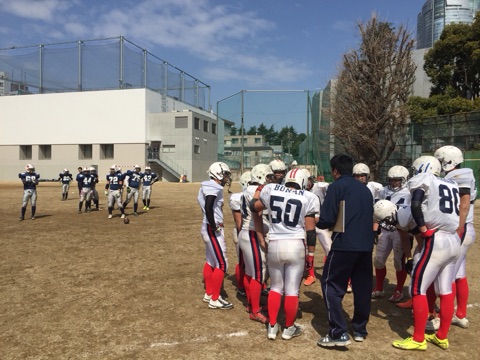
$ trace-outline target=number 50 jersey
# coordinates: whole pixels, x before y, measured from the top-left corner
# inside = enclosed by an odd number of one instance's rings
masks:
[[[420,188],[426,193],[422,205],[422,210],[427,228],[440,230],[450,233],[454,233],[459,225],[459,189],[457,184],[452,180],[439,178],[429,173],[422,173],[413,177],[408,181],[407,186],[411,193]]]
[[[269,240],[295,239],[305,239],[305,216],[319,214],[320,205],[318,196],[308,191],[289,188],[279,184],[268,184],[262,190],[260,194],[260,199],[268,210],[268,216],[270,221]]]

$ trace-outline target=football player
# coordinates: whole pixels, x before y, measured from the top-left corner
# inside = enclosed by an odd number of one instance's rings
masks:
[[[455,272],[455,280],[453,284],[453,291],[456,296],[457,304],[456,312],[452,320],[452,324],[464,328],[469,328],[469,320],[466,318],[469,289],[466,274],[466,257],[468,249],[473,245],[476,237],[475,230],[473,225],[474,213],[474,204],[477,194],[475,178],[472,169],[466,168],[462,168],[461,165],[464,161],[462,151],[454,146],[449,145],[439,148],[434,155],[440,162],[445,173],[445,179],[453,179],[459,186],[460,206],[459,204],[460,216],[460,221],[457,232],[462,241],[460,255],[456,263]]]
[[[204,265],[203,271],[205,290],[203,301],[208,303],[208,307],[212,309],[217,309],[228,310],[233,308],[233,304],[222,298],[220,294],[226,272],[228,267],[228,263],[226,253],[226,245],[224,236],[223,217],[223,209],[224,199],[223,192],[225,184],[229,181],[231,174],[228,165],[222,162],[215,162],[209,167],[208,174],[210,179],[202,182],[199,191],[197,199],[203,214],[203,218],[201,230],[201,235],[206,247],[206,261]]]
[[[242,207],[243,191],[248,185],[250,181],[251,175],[251,171],[245,171],[241,176],[239,180],[241,187],[242,191],[237,193],[233,193],[230,197],[229,204],[232,214],[234,220],[235,226],[232,230],[232,236],[236,251],[238,261],[235,268],[235,275],[237,286],[237,294],[241,296],[246,296],[245,288],[244,284],[245,266],[242,253],[239,247],[238,242],[238,235],[241,231],[243,222],[242,213]]]
[[[110,172],[106,176],[107,183],[105,186],[105,193],[108,197],[108,219],[112,219],[113,215],[113,211],[115,203],[121,212],[121,218],[124,219],[125,217],[124,209],[122,203],[122,195],[121,190],[123,186],[123,176],[121,173],[121,168],[116,165],[112,165],[109,170]]]
[[[449,345],[447,337],[454,310],[454,299],[452,291],[452,280],[455,275],[455,265],[460,253],[460,239],[456,231],[459,225],[458,205],[459,186],[452,180],[439,178],[441,167],[440,162],[433,156],[422,156],[412,163],[416,173],[407,183],[407,187],[410,191],[412,215],[420,231],[420,236],[424,239],[422,249],[418,260],[414,266],[410,286],[413,304],[414,330],[413,336],[401,340],[397,340],[392,343],[394,347],[406,350],[426,350],[428,341],[445,350]],[[441,319],[439,331],[435,334],[425,334],[426,323],[428,318],[428,304],[426,291],[433,282],[440,295]]]
[[[94,177],[90,174],[90,170],[88,167],[84,167],[82,173],[77,174],[76,181],[80,184],[82,184],[82,188],[81,190],[78,208],[78,213],[81,214],[82,212],[83,203],[85,202],[85,212],[90,212],[91,203],[92,195],[93,195],[92,190],[92,184],[94,181]]]
[[[39,183],[40,175],[35,172],[35,167],[31,164],[27,164],[25,167],[26,172],[19,173],[18,177],[20,178],[23,184],[23,190],[24,188],[22,203],[20,221],[24,220],[26,211],[27,204],[30,200],[31,206],[31,219],[35,221],[36,206],[37,196],[36,187]]]
[[[151,171],[151,167],[150,166],[146,166],[145,168],[145,172],[141,173],[142,193],[143,210],[150,210],[150,201],[152,190],[152,188],[153,184],[159,180],[158,175],[154,172]]]
[[[64,201],[68,199],[68,194],[71,181],[73,181],[73,177],[71,173],[69,173],[69,170],[65,168],[62,173],[59,174],[58,180],[61,182],[62,186],[62,201]]]
[[[141,169],[140,165],[135,165],[133,171],[129,170],[122,176],[128,177],[127,190],[127,194],[126,199],[123,204],[124,209],[131,200],[133,197],[134,203],[133,208],[134,212],[133,215],[138,216],[137,210],[138,208],[138,201],[140,193],[140,188],[142,176]]]
[[[264,238],[263,220],[257,213],[268,209],[269,225],[269,240],[267,252],[267,259],[271,282],[271,286],[268,298],[268,309],[269,319],[267,333],[267,339],[275,340],[279,329],[277,318],[284,295],[285,326],[282,333],[282,338],[288,340],[303,333],[303,327],[295,323],[298,307],[298,299],[299,289],[305,269],[305,239],[307,244],[309,252],[313,252],[316,241],[315,224],[315,218],[319,204],[319,198],[305,189],[308,184],[308,175],[300,169],[292,169],[285,177],[285,186],[280,184],[269,184],[258,187],[250,203],[258,239],[260,246],[265,249],[267,245]]]
[[[248,205],[253,197],[258,186],[270,183],[274,180],[274,175],[269,165],[263,164],[257,164],[252,169],[250,183],[243,192],[242,207],[243,226],[239,234],[239,246],[243,255],[245,266],[245,272],[244,283],[248,304],[249,315],[250,319],[265,324],[268,322],[268,318],[261,312],[260,300],[263,286],[265,284],[267,267],[266,260],[265,247],[262,247],[255,230],[255,223]],[[265,236],[269,230],[266,224],[263,229],[263,235]],[[259,212],[260,217],[263,212]],[[264,223],[269,223],[266,219]]]
[[[281,160],[279,159],[275,159],[269,163],[269,165],[275,176],[276,183],[281,184],[283,184],[284,178],[286,174],[287,170],[285,163]]]
[[[388,257],[393,249],[394,257],[394,265],[396,272],[396,277],[397,283],[396,288],[389,299],[390,302],[397,303],[403,299],[403,295],[402,291],[406,280],[407,274],[403,265],[403,258],[404,256],[403,245],[405,241],[409,243],[408,233],[404,231],[382,231],[379,236],[373,261],[376,279],[376,285],[372,292],[372,299],[384,297],[384,281],[386,276],[387,270],[385,265]],[[388,184],[378,194],[379,198],[383,200],[388,200],[397,205],[410,205],[410,191],[405,187],[409,176],[409,170],[402,166],[392,166],[387,173],[387,180]]]
[[[90,174],[92,177],[92,198],[95,205],[95,210],[99,211],[100,210],[99,205],[99,196],[96,186],[98,184],[99,180],[99,177],[96,168],[92,166],[91,168],[90,166]]]

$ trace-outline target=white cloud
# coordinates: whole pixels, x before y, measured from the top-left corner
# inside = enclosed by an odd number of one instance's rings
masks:
[[[20,17],[48,22],[54,20],[55,14],[66,10],[72,6],[74,2],[66,0],[40,0],[36,1],[28,0],[0,0],[0,8],[6,12]]]

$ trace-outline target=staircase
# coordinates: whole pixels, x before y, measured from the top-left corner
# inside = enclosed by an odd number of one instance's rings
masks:
[[[160,156],[158,153],[152,153],[147,157],[148,163],[155,163],[162,167],[162,169],[166,171],[170,174],[174,176],[178,180],[180,180],[182,175],[187,175],[187,178],[189,178],[189,175],[186,170],[181,167],[172,160],[163,155]]]

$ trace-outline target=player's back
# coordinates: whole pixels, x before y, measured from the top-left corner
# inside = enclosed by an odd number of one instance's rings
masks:
[[[316,213],[319,206],[319,200],[317,196],[309,191],[292,189],[278,184],[269,184],[263,188],[260,198],[267,207],[269,211],[270,226],[269,235],[269,240],[296,239],[305,239],[305,216]]]
[[[412,194],[417,189],[422,189],[425,193],[424,199],[422,205],[422,209],[426,226],[430,229],[435,229],[451,233],[455,232],[459,223],[459,189],[457,184],[453,180],[439,178],[429,173],[422,173],[413,177],[408,181],[407,186]]]
[[[470,188],[470,208],[466,220],[467,223],[473,223],[474,217],[474,206],[475,200],[477,196],[476,182],[474,177],[473,170],[469,168],[463,168],[459,169],[455,169],[449,172],[445,177],[445,179],[449,179],[453,180],[458,184],[459,188]]]

